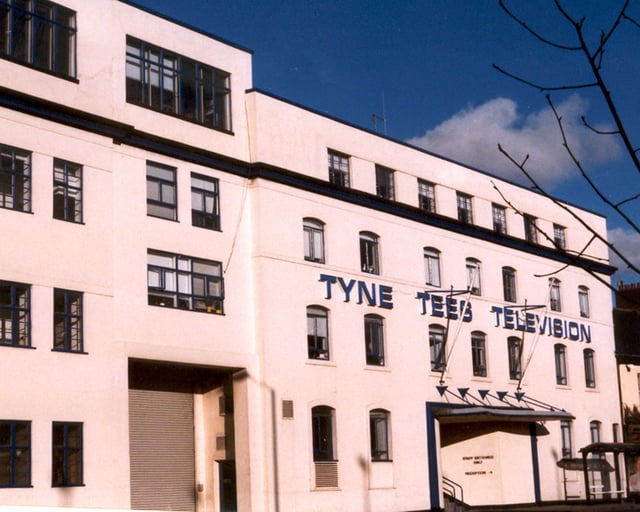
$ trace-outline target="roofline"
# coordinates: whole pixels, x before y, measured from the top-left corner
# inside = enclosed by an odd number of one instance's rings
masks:
[[[118,0],[120,2],[165,20],[200,34],[224,44],[245,52],[253,56],[253,50],[247,48],[211,33],[197,27],[168,16],[152,9],[141,5],[132,0]]]
[[[606,215],[604,215],[576,204],[543,193],[529,187],[479,168],[458,161],[451,158],[408,143],[408,142],[400,140],[384,135],[334,116],[289,100],[285,98],[258,88],[253,87],[245,91],[247,93],[258,93],[311,113],[379,138],[405,147],[418,152],[434,157],[487,176],[496,179],[532,193],[555,200],[567,205],[597,216],[606,219]]]

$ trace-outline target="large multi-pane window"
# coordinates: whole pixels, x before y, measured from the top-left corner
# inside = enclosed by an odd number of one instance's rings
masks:
[[[318,263],[324,263],[324,223],[316,219],[310,218],[304,218],[303,221],[304,245],[304,260],[311,261]]]
[[[565,233],[566,229],[562,226],[554,223],[553,228],[554,242],[555,246],[559,249],[566,249],[566,238]]]
[[[506,209],[504,206],[493,204],[492,206],[493,230],[498,233],[503,234],[507,234],[506,217]]]
[[[510,380],[519,380],[522,376],[522,340],[517,337],[509,337],[507,341],[508,347],[509,376]]]
[[[334,409],[328,406],[317,406],[312,408],[312,427],[313,449],[313,457],[314,461],[335,461],[334,446]]]
[[[325,308],[318,306],[309,306],[306,311],[307,325],[307,335],[308,359],[325,360],[329,360],[330,356],[329,350],[328,327],[328,313]]]
[[[147,214],[151,216],[159,217],[172,220],[176,220],[177,216],[176,169],[175,168],[148,161],[147,166]]]
[[[529,242],[537,243],[538,230],[537,227],[537,219],[530,215],[526,214],[523,216],[524,222],[525,240]]]
[[[82,433],[83,427],[82,423],[72,422],[54,422],[52,426],[52,486],[78,486],[83,485],[83,438]]]
[[[506,302],[517,302],[516,283],[516,272],[514,268],[508,267],[503,267],[502,270],[503,292],[503,297]]]
[[[556,383],[559,385],[567,385],[567,377],[566,354],[566,349],[565,345],[561,344],[555,344],[554,347],[555,369],[556,377]]]
[[[369,415],[370,431],[371,455],[371,460],[375,462],[380,461],[391,461],[391,456],[389,446],[389,419],[390,415],[389,412],[383,409],[375,409],[370,411]]]
[[[440,263],[440,251],[434,248],[428,247],[424,249],[425,280],[426,284],[437,287],[441,286]]]
[[[367,365],[384,366],[385,364],[384,339],[384,319],[377,315],[370,314],[364,316],[365,343],[366,361]]]
[[[332,184],[347,188],[350,186],[350,175],[349,156],[344,154],[329,150],[328,153],[328,160],[329,180]]]
[[[481,295],[481,268],[480,261],[471,257],[466,260],[467,286],[471,294],[476,295]]]
[[[376,184],[376,195],[385,199],[393,200],[395,195],[394,190],[394,171],[385,167],[378,165],[375,166]]]
[[[0,0],[0,56],[46,71],[66,77],[73,78],[76,74],[76,16],[74,11],[47,0]]]
[[[223,313],[224,289],[221,262],[152,250],[148,250],[148,304],[153,305],[219,314]]]
[[[220,230],[219,198],[218,179],[198,174],[192,173],[191,178],[192,218],[192,225],[195,226],[215,230]]]
[[[430,361],[430,367],[431,371],[440,371],[444,368],[446,363],[445,350],[445,328],[436,324],[429,325],[429,339]]]
[[[487,360],[486,341],[486,337],[484,333],[479,331],[475,331],[471,333],[471,341],[472,359],[473,375],[477,377],[487,377]]]
[[[580,316],[586,318],[590,317],[589,291],[589,289],[585,286],[579,286],[578,289],[579,306],[580,312]]]
[[[595,356],[594,349],[584,349],[583,354],[585,377],[585,384],[587,388],[596,388]]]
[[[58,159],[54,159],[53,186],[53,217],[61,220],[78,223],[82,222],[82,165]]]
[[[560,287],[560,281],[556,278],[550,278],[549,281],[550,307],[552,311],[560,312],[562,309]]]
[[[82,300],[83,296],[82,293],[68,290],[54,289],[54,339],[53,346],[55,350],[74,352],[83,352],[83,334],[82,321],[83,315]]]
[[[31,211],[31,152],[13,147],[0,144],[0,207],[10,209],[27,212]]]
[[[463,223],[468,224],[473,224],[472,196],[457,191],[457,204],[458,220]]]
[[[367,232],[360,232],[359,236],[360,246],[360,263],[362,272],[374,274],[380,274],[378,236],[373,233]]]
[[[31,423],[27,421],[0,420],[0,487],[28,487],[31,483]]]
[[[419,179],[418,180],[418,202],[421,209],[430,213],[436,213],[436,207],[435,184]]]
[[[572,458],[572,445],[571,426],[571,422],[567,420],[561,420],[560,423],[561,434],[562,452],[562,458]]]
[[[230,74],[226,72],[128,36],[126,56],[126,97],[128,102],[147,107],[219,130],[231,131],[230,99],[231,95],[230,82]]]
[[[29,285],[24,284],[0,281],[0,344],[5,345],[26,347],[30,346],[30,289]]]

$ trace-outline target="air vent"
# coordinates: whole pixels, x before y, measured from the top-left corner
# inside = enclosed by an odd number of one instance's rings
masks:
[[[293,401],[291,400],[282,400],[282,417],[288,419],[292,419],[294,416]]]

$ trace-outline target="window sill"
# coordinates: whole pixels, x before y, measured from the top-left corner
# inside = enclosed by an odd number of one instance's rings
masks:
[[[90,353],[83,351],[79,351],[69,350],[57,348],[52,348],[51,350],[52,352],[70,354],[88,355]]]
[[[363,370],[370,371],[386,373],[391,373],[392,371],[390,367],[388,366],[367,365],[366,365]]]
[[[304,363],[311,366],[313,366],[336,367],[336,363],[331,360],[311,359],[309,359]]]
[[[37,348],[36,347],[29,345],[18,345],[6,343],[0,343],[0,347],[5,347],[23,349],[29,349],[34,350]]]

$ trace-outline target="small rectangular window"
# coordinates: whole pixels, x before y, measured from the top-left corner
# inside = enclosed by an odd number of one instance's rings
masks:
[[[307,335],[308,359],[325,360],[329,360],[330,356],[329,351],[328,326],[328,314],[325,308],[311,306],[307,308]]]
[[[472,354],[473,375],[477,377],[487,377],[487,361],[485,337],[484,333],[477,332],[473,332],[471,336]]]
[[[55,350],[71,352],[83,352],[83,322],[82,293],[66,290],[54,289],[54,341],[53,346]]]
[[[366,315],[364,320],[365,336],[365,343],[366,359],[367,365],[384,366],[385,364],[384,345],[384,326],[383,319],[375,315]]]
[[[218,179],[192,173],[191,178],[192,214],[192,225],[195,226],[215,230],[220,230]]]
[[[551,311],[561,312],[562,310],[561,296],[560,287],[560,281],[555,278],[549,278],[549,293],[550,299],[549,304]]]
[[[432,213],[436,213],[436,208],[435,185],[432,183],[419,179],[418,180],[418,200],[419,208],[427,212]]]
[[[324,263],[324,224],[316,219],[306,218],[303,221],[304,245],[304,258],[306,261],[310,261],[318,263]]]
[[[378,237],[372,233],[362,232],[360,234],[360,263],[362,272],[373,274],[379,274],[380,272],[378,249]]]
[[[82,222],[82,166],[77,164],[58,159],[54,159],[53,188],[54,192],[53,201],[53,214],[54,218],[61,220],[78,223]]]
[[[458,220],[463,223],[468,224],[473,224],[472,196],[459,192],[457,192],[457,200]]]
[[[370,410],[370,431],[371,453],[371,460],[376,462],[391,461],[389,446],[389,413],[381,409]]]
[[[517,302],[516,285],[516,274],[515,270],[509,267],[502,267],[503,289],[503,294],[505,302]]]
[[[524,225],[525,237],[526,241],[533,243],[537,243],[538,237],[537,219],[530,215],[525,214],[523,218],[524,218]]]
[[[436,325],[432,325],[429,329],[430,367],[431,371],[440,371],[444,369],[446,363],[445,346],[445,331],[443,327]]]
[[[28,487],[31,483],[31,422],[27,421],[22,421],[0,420],[0,487]]]
[[[438,250],[431,248],[425,248],[424,251],[425,277],[425,283],[432,286],[439,287],[441,286],[440,268],[440,253]]]
[[[394,188],[394,171],[385,167],[376,164],[375,170],[376,176],[376,194],[380,197],[386,199],[393,200],[395,195]]]
[[[54,422],[52,426],[52,486],[79,486],[83,485],[83,438],[82,433],[83,427],[82,423]]]
[[[561,385],[567,385],[566,356],[566,347],[561,344],[556,344],[554,347],[555,369],[556,371],[556,384]]]
[[[349,175],[350,171],[349,160],[349,156],[344,154],[329,150],[328,153],[328,159],[329,179],[330,183],[346,188],[350,187],[350,179]]]
[[[584,363],[585,377],[585,384],[587,388],[596,388],[595,360],[594,362],[594,351],[591,349],[585,349],[583,352]]]
[[[589,290],[586,286],[579,286],[578,290],[579,302],[580,316],[584,318],[590,318]]]
[[[560,425],[561,430],[562,450],[562,458],[572,458],[572,451],[571,428],[571,423],[566,420],[561,420]]]
[[[553,225],[554,238],[554,242],[555,246],[559,249],[566,249],[566,242],[565,229],[563,226],[556,224]]]
[[[503,234],[507,234],[506,217],[506,208],[500,205],[494,204],[492,206],[493,229],[496,233]]]
[[[0,207],[20,211],[27,212],[31,212],[31,153],[24,150],[0,144]]]
[[[514,337],[510,337],[508,340],[508,350],[509,372],[509,378],[512,380],[519,380],[522,376],[522,342],[520,338]]]
[[[5,345],[21,347],[30,347],[30,286],[25,284],[6,282],[0,281],[0,344]]]
[[[152,216],[159,217],[171,220],[177,220],[176,168],[148,161],[147,164],[147,215]]]

